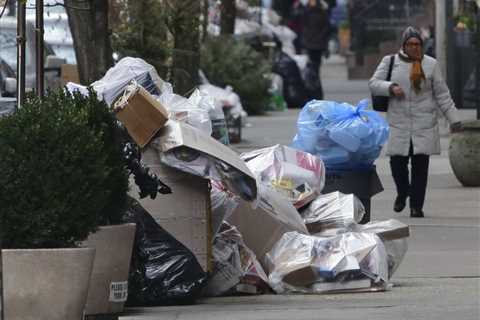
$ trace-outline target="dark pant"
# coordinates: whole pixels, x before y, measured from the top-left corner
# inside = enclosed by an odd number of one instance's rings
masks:
[[[320,67],[322,60],[323,50],[316,50],[308,49],[308,55],[310,62],[315,69],[316,70],[318,71]]]
[[[404,198],[410,197],[410,208],[422,210],[424,203],[426,191],[428,175],[429,159],[429,155],[419,154],[413,154],[413,146],[411,142],[408,156],[391,156],[390,161],[392,174],[397,190],[398,196]],[[409,172],[408,163],[411,158],[411,177],[409,180]]]
[[[308,49],[309,62],[307,65],[305,77],[305,86],[307,90],[310,99],[314,99],[323,100],[324,96],[320,76],[320,68],[322,60],[322,56],[323,52],[322,50],[314,50]]]

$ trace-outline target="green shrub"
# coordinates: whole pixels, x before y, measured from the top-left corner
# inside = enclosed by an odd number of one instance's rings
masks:
[[[244,108],[250,114],[260,114],[264,112],[269,102],[269,81],[265,76],[271,69],[269,63],[258,53],[252,49],[249,45],[242,41],[233,39],[229,37],[213,37],[207,39],[203,46],[201,56],[201,68],[209,80],[213,84],[224,87],[231,84],[235,92],[239,94]]]
[[[123,161],[120,141],[116,139],[116,121],[103,102],[99,102],[92,91],[88,98],[78,94],[72,95],[60,90],[48,94],[43,100],[31,95],[20,110],[10,116],[0,119],[0,239],[2,248],[47,248],[70,247],[83,240],[100,225],[119,223],[126,207],[126,199],[128,187],[128,176]]]

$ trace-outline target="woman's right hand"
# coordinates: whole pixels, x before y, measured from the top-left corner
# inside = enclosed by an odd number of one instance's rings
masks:
[[[390,88],[390,92],[392,95],[393,96],[399,98],[404,98],[405,96],[405,94],[402,88],[397,84],[392,84]]]

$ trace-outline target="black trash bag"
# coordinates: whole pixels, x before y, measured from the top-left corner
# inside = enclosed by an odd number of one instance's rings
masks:
[[[319,69],[315,68],[313,64],[309,62],[306,67],[304,75],[305,81],[305,86],[309,99],[323,100],[323,90],[320,79],[319,74]]]
[[[275,55],[272,68],[272,72],[280,75],[283,80],[283,96],[289,108],[302,108],[309,99],[306,91],[304,82],[297,64],[292,58],[285,53],[279,50]]]
[[[127,306],[148,306],[193,304],[200,295],[206,281],[206,274],[203,270],[193,254],[182,244],[156,223],[150,214],[135,200],[130,197],[130,205],[125,217],[125,222],[136,223],[136,232],[130,268]]]

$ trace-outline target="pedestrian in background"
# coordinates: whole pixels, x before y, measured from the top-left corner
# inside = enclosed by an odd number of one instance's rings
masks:
[[[394,57],[390,81],[386,81],[391,59],[391,55],[384,57],[369,82],[370,89],[373,95],[390,97],[387,114],[387,118],[390,128],[390,135],[388,143],[387,153],[390,157],[391,172],[397,189],[397,196],[394,203],[394,211],[401,212],[406,205],[406,200],[410,196],[411,217],[419,218],[424,216],[423,208],[425,199],[430,155],[440,154],[440,140],[438,120],[438,112],[443,113],[450,123],[450,128],[452,132],[461,130],[458,114],[448,88],[442,77],[439,65],[435,59],[423,54],[423,40],[419,31],[413,27],[409,27],[403,32],[401,49]],[[411,173],[409,178],[409,160],[411,164]]]
[[[295,48],[296,54],[301,54],[303,46],[302,45],[303,23],[303,18],[305,7],[301,0],[295,0],[290,10],[290,15],[288,20],[287,25],[290,29],[294,31],[297,36],[293,42]]]
[[[305,7],[303,18],[303,46],[306,50],[309,58],[309,63],[307,67],[305,78],[306,86],[309,91],[310,97],[319,100],[323,99],[323,90],[320,77],[320,68],[322,60],[322,57],[328,49],[328,42],[330,29],[328,11],[328,4],[322,0],[309,0]]]

